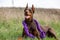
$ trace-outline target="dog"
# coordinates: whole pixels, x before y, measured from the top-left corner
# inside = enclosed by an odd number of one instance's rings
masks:
[[[30,34],[31,37],[34,38],[34,36],[38,38],[38,40],[42,40],[44,39],[40,37],[41,34],[37,28],[36,24],[33,20],[33,15],[35,11],[34,5],[31,6],[33,7],[29,9],[28,7],[28,3],[24,11],[25,21],[26,25],[27,23],[27,28],[24,28],[23,26],[23,30],[22,37],[26,37],[30,36],[25,33],[29,32],[27,33]],[[41,26],[42,31],[43,29],[43,34],[45,32],[45,34],[42,35],[44,36],[44,35],[48,36],[49,37],[53,37],[58,40],[56,36],[55,31],[53,31],[53,29],[51,27],[47,26],[43,27],[40,25],[39,29]],[[26,32],[26,31],[28,27],[28,31]],[[24,26],[26,26],[25,24]],[[23,22],[23,24],[24,24],[24,23]]]
[[[29,9],[28,7],[28,3],[24,11],[25,20],[25,24],[27,24],[28,30],[29,33],[27,33],[25,29],[27,28],[23,28],[23,32],[22,37],[26,37],[29,36],[33,38],[34,38],[34,36],[38,38],[38,40],[41,40],[40,36],[40,32],[38,30],[36,24],[34,19],[33,21],[33,17],[34,11],[35,9],[33,5],[32,4],[32,8]],[[23,24],[24,24],[24,23],[23,22]]]

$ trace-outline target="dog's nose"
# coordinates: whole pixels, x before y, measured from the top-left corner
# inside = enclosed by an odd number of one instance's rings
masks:
[[[25,16],[26,19],[29,19],[31,17],[29,16]]]

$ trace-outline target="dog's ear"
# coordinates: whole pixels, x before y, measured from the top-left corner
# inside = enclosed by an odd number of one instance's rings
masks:
[[[31,8],[34,14],[35,10],[34,5],[32,5],[32,8]]]
[[[28,9],[28,5],[27,3],[25,10],[24,11],[27,9]]]

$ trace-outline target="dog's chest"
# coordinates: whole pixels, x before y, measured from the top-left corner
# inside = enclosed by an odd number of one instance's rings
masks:
[[[37,26],[35,22],[33,21],[32,23],[28,24],[28,30],[31,31],[35,31]]]

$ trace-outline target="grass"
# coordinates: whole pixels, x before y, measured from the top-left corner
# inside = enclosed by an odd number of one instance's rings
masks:
[[[22,25],[20,21],[18,23],[16,19],[12,19],[14,20],[8,20],[10,21],[3,20],[5,21],[0,22],[0,40],[16,40],[16,38],[20,35],[21,37],[22,31]]]
[[[0,23],[0,40],[17,40],[18,36],[21,36],[22,34],[22,30],[23,28],[22,23],[22,19],[17,20],[19,19],[10,19],[8,20],[1,20]],[[57,33],[57,37],[59,37],[60,39],[60,29],[59,31],[60,27],[60,22],[57,22],[57,23],[53,21],[52,21],[48,23],[50,24],[49,25],[53,27]],[[56,40],[53,38],[49,38],[47,37],[43,40]],[[46,23],[45,22],[41,20],[40,22],[39,20],[40,24],[45,25]],[[31,38],[25,38],[25,40],[31,40]],[[37,38],[33,39],[36,40],[37,40]]]

